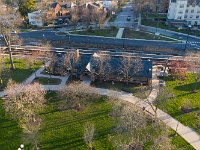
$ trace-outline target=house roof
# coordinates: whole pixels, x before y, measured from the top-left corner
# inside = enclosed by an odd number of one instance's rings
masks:
[[[129,73],[129,76],[134,77],[143,77],[152,78],[152,61],[148,60],[141,60],[141,71],[140,68],[138,72],[135,71],[137,67],[137,64],[134,58],[133,58],[131,62],[132,65],[131,65]],[[123,75],[123,71],[122,69],[123,65],[122,60],[122,56],[111,56],[111,58],[108,63],[110,64],[106,67],[105,68],[112,76],[116,76]],[[90,67],[92,72],[98,72],[98,66],[95,62],[95,60],[94,56],[93,56],[90,62]],[[106,66],[106,64],[103,65]]]
[[[75,67],[78,71],[78,73],[80,73],[86,70],[86,66],[87,66],[91,59],[92,55],[88,54],[90,55],[82,53],[81,53],[79,53],[79,59]]]
[[[55,3],[50,4],[50,8],[55,8],[58,4],[61,5],[57,2],[53,2]]]

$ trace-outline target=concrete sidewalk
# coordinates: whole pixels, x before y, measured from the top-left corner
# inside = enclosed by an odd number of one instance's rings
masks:
[[[116,38],[120,38],[118,39],[122,38],[123,32],[124,32],[124,28],[119,28],[118,32],[116,36]]]
[[[186,126],[185,126],[172,117],[166,113],[159,109],[157,109],[157,118],[165,123],[166,125],[174,130],[178,129],[177,130],[177,133],[183,138],[196,149],[199,150],[200,150],[200,135],[192,129]],[[154,113],[152,109],[149,104],[146,103],[145,100],[140,99],[132,95],[132,93],[120,92],[112,90],[100,88],[94,88],[93,86],[94,91],[97,93],[101,95],[105,95],[110,96],[132,103],[141,108],[145,108],[146,111],[152,115],[154,115]],[[153,102],[157,96],[157,95],[159,88],[159,80],[155,77],[157,76],[153,76],[152,86],[152,90],[148,98],[150,100],[149,101]],[[57,85],[43,85],[43,87],[47,90],[57,91],[63,87],[67,81],[69,76],[64,76],[66,77],[58,77],[62,79],[62,80],[61,84]],[[25,82],[26,83],[30,83],[34,80],[35,74],[34,72]],[[42,68],[36,71],[36,75],[39,76],[44,68]],[[83,83],[88,84],[90,84],[90,79],[86,78],[85,79],[83,82]],[[4,96],[3,95],[3,92],[0,92],[0,97]],[[47,75],[41,75],[43,76],[49,76]]]

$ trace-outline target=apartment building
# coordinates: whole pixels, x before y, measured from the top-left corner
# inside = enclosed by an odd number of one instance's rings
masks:
[[[168,11],[168,13],[167,17],[169,21],[173,23],[173,22],[186,23],[189,25],[200,25],[200,0],[170,0]]]

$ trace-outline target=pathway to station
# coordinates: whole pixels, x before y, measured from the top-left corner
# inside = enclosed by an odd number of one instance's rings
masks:
[[[166,113],[159,109],[157,109],[157,118],[162,121],[169,127],[173,129],[175,132],[177,129],[177,133],[183,138],[197,150],[200,150],[200,135],[191,128],[186,126],[185,126],[175,119]],[[142,99],[136,97],[131,94],[133,93],[120,92],[108,89],[98,88],[93,87],[94,92],[99,93],[97,94],[104,95],[114,97],[118,99],[132,103],[141,108],[145,108],[146,111],[152,115],[154,115],[154,112],[149,104]],[[153,102],[157,96],[157,94],[159,90],[159,81],[157,78],[157,73],[155,69],[158,67],[153,67],[153,75],[152,86],[152,90],[150,94],[147,99],[151,102]],[[65,86],[67,81],[68,81],[69,77],[68,75],[67,75],[63,77],[57,76],[52,76],[53,78],[57,78],[61,79],[61,83],[58,85],[43,85],[43,87],[47,90],[57,91],[61,89]],[[44,67],[39,69],[34,73],[26,80],[22,83],[29,84],[36,78],[34,77],[49,77],[49,75],[45,75],[41,73],[44,71]],[[91,81],[87,76],[81,84],[85,84],[89,86]],[[0,97],[4,96],[3,92],[0,92]]]

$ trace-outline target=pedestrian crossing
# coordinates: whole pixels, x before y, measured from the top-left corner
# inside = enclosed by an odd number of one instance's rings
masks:
[[[200,41],[189,41],[186,43],[193,44],[200,44]]]

